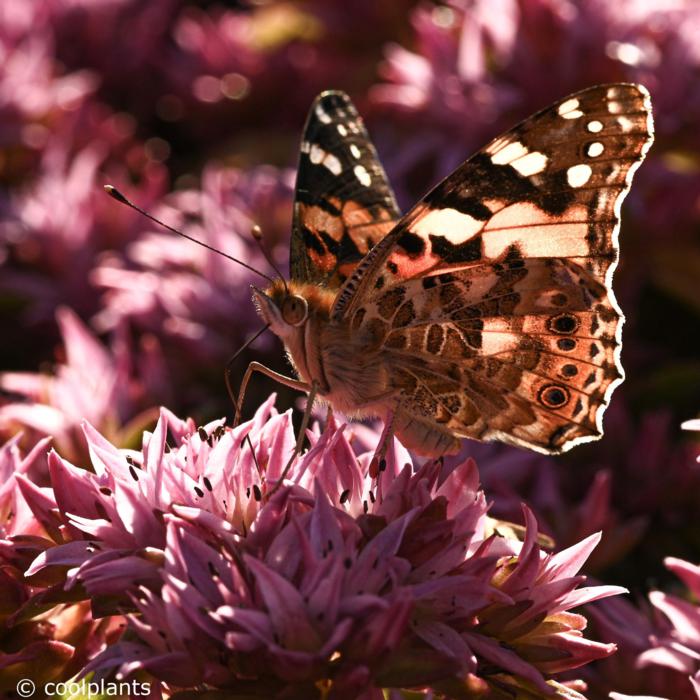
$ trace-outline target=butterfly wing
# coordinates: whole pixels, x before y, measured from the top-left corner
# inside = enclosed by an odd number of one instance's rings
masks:
[[[393,228],[400,215],[394,196],[362,120],[348,96],[338,90],[321,93],[312,105],[304,131],[297,177],[290,262],[292,280],[339,287],[367,252]]]
[[[613,389],[623,378],[619,357],[623,317],[610,287],[617,260],[620,207],[635,171],[652,142],[653,127],[648,93],[640,85],[614,84],[593,87],[573,95],[540,112],[485,147],[439,184],[368,254],[337,295],[332,314],[384,349],[400,398],[397,410],[397,432],[416,435],[413,446],[431,452],[430,442],[445,445],[453,435],[506,441],[548,453],[563,452],[579,442],[600,438],[602,415]]]

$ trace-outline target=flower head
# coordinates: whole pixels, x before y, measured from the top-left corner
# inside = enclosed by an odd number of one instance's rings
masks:
[[[79,469],[52,452],[49,458],[53,495],[46,496],[22,476],[17,479],[38,520],[62,536],[55,546],[39,554],[27,574],[59,580],[68,567],[64,585],[78,597],[83,590],[101,614],[131,610],[129,635],[97,657],[86,669],[125,676],[140,669],[173,686],[226,688],[274,697],[288,687],[302,697],[350,698],[392,687],[432,688],[449,694],[504,689],[545,697],[557,692],[557,674],[613,653],[615,647],[584,639],[585,619],[569,609],[624,590],[609,586],[581,588],[584,578],[577,573],[599,539],[596,535],[556,554],[546,554],[538,545],[536,520],[527,509],[525,542],[495,532],[473,460],[463,462],[441,481],[441,462],[430,461],[415,471],[405,450],[394,441],[376,478],[370,475],[372,453],[354,454],[347,429],[331,420],[322,433],[312,432],[309,452],[293,459],[284,483],[279,480],[295,446],[289,413],[277,415],[269,399],[249,422],[229,431],[220,421],[198,428],[164,410],[154,432],[145,434],[142,451],[118,450],[86,423],[85,429],[94,474]]]
[[[81,421],[88,419],[119,444],[126,444],[133,431],[138,431],[155,418],[154,412],[144,408],[146,387],[154,394],[162,393],[163,375],[159,368],[157,343],[152,339],[143,343],[136,363],[123,334],[117,333],[111,351],[104,346],[70,309],[61,307],[56,314],[63,340],[64,362],[58,365],[53,376],[44,373],[6,372],[0,374],[0,388],[13,398],[0,407],[0,431],[11,432],[19,428],[27,433],[25,442],[30,443],[44,436],[51,436],[61,451],[72,459],[79,459],[84,451],[79,429]],[[139,367],[138,376],[134,365]]]

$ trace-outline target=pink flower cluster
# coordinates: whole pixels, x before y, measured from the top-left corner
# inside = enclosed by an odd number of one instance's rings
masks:
[[[355,456],[351,429],[330,422],[322,433],[310,433],[311,448],[295,459],[284,483],[278,480],[295,444],[290,413],[276,414],[270,398],[247,424],[228,430],[220,420],[198,428],[163,409],[153,432],[144,433],[142,450],[118,449],[86,422],[83,426],[93,472],[77,467],[52,451],[49,456],[50,489],[40,488],[26,476],[23,462],[11,476],[13,497],[31,512],[45,537],[18,537],[16,524],[4,535],[3,552],[20,543],[27,581],[44,584],[22,606],[30,610],[59,600],[77,605],[88,599],[95,619],[126,613],[128,625],[121,638],[95,657],[82,671],[126,678],[142,670],[171,689],[201,686],[280,697],[382,698],[381,688],[429,688],[449,696],[528,692],[533,697],[576,697],[577,683],[556,680],[561,673],[612,654],[616,645],[593,642],[582,635],[587,620],[570,609],[625,590],[615,586],[587,586],[578,572],[600,538],[596,534],[555,555],[540,548],[536,518],[526,508],[524,541],[517,539],[505,525],[490,519],[474,461],[463,461],[441,479],[442,462],[429,461],[415,472],[409,454],[395,442],[377,479],[369,475],[372,451]]]

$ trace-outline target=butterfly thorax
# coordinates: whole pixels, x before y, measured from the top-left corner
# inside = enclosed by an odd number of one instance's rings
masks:
[[[319,285],[277,280],[264,292],[254,289],[254,301],[261,317],[269,324],[271,329],[283,341],[289,359],[300,379],[310,384],[316,382],[321,396],[336,409],[350,416],[382,415],[385,411],[374,405],[374,398],[385,394],[389,387],[386,372],[377,355],[378,349],[362,334],[352,333],[348,323],[331,321],[331,309],[336,293]]]

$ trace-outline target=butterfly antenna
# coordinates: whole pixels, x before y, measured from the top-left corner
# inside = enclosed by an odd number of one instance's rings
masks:
[[[158,219],[129,200],[117,189],[111,185],[105,185],[104,189],[113,199],[133,209],[160,226],[207,249],[231,260],[241,265],[250,271],[255,273],[271,282],[275,282],[272,278],[256,269],[244,262],[178,230]]]
[[[261,228],[258,224],[254,224],[251,229],[251,235],[255,240],[268,263],[277,274],[284,284],[285,290],[288,294],[288,289],[286,280],[276,265],[270,254],[263,244],[263,236]]]

